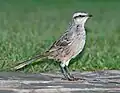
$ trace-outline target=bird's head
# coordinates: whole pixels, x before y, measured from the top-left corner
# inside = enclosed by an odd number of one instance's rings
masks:
[[[92,17],[92,15],[87,14],[89,13],[81,12],[76,12],[78,13],[74,13],[73,16],[73,20],[75,24],[85,24],[85,22],[86,22],[88,18]]]

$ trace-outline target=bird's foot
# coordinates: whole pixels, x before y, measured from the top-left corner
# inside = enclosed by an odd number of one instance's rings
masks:
[[[79,79],[81,78],[77,78],[71,75],[69,76],[68,76],[64,78],[62,78],[62,80],[75,81],[81,80]]]
[[[62,78],[62,80],[74,81],[78,81],[80,79],[78,78]]]
[[[80,79],[78,78],[70,78],[67,80],[72,81],[78,81]]]

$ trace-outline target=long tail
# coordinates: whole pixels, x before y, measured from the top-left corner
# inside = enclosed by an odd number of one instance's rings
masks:
[[[22,68],[25,67],[25,66],[30,64],[34,62],[37,62],[46,57],[45,55],[40,55],[36,56],[32,58],[22,62],[18,65],[14,67],[14,70],[17,70]]]

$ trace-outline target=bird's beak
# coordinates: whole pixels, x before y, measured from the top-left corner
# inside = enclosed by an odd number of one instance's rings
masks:
[[[88,14],[88,17],[92,17],[94,16],[90,14],[89,16]]]

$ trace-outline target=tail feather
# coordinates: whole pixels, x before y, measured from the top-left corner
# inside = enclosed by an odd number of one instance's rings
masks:
[[[24,61],[18,65],[13,68],[16,70],[20,69],[36,61],[40,61],[37,59],[41,59],[47,57],[42,55],[40,56],[41,55],[37,56],[33,58],[29,59],[25,61]]]

